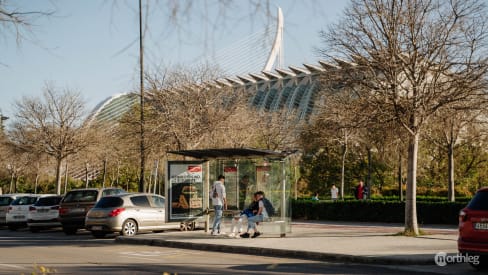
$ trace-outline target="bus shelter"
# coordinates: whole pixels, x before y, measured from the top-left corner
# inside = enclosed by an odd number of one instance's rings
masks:
[[[166,220],[170,222],[179,222],[190,230],[194,229],[195,221],[203,221],[205,225],[205,231],[209,231],[209,216],[213,209],[210,199],[209,191],[213,183],[219,175],[224,175],[228,207],[224,214],[224,221],[230,219],[244,209],[251,203],[253,194],[258,191],[263,191],[267,199],[271,201],[275,211],[268,221],[263,222],[264,231],[278,233],[282,236],[291,231],[291,203],[290,199],[291,191],[291,165],[289,159],[293,152],[279,152],[267,150],[244,148],[225,148],[223,149],[210,149],[170,151],[173,156],[168,158],[166,173],[167,177],[165,193],[167,203]]]

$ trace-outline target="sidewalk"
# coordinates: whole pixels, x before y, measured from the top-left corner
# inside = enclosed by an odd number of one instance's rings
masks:
[[[361,223],[339,222],[292,222],[292,232],[281,238],[277,235],[265,234],[255,239],[230,238],[225,235],[213,236],[201,230],[184,232],[172,231],[156,234],[141,234],[134,237],[117,237],[115,242],[129,244],[140,244],[223,252],[296,258],[314,260],[378,264],[393,264],[430,265],[434,264],[434,257],[437,252],[457,253],[457,228],[453,226],[429,226],[421,227],[428,235],[413,237],[395,236],[404,229],[402,224],[396,224]]]

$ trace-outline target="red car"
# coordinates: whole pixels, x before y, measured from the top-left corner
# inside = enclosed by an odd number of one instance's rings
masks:
[[[476,256],[479,256],[479,261],[476,263],[470,262],[471,265],[478,269],[484,269],[488,267],[488,187],[486,187],[478,190],[474,197],[465,208],[460,211],[459,218],[459,228],[458,249],[460,253]]]

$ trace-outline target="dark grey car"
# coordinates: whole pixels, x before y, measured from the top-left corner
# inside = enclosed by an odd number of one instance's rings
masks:
[[[67,235],[75,234],[77,230],[85,227],[85,217],[87,213],[102,197],[124,193],[125,191],[119,188],[90,188],[86,189],[78,189],[67,192],[60,204],[59,211],[59,221],[61,222],[63,230]]]

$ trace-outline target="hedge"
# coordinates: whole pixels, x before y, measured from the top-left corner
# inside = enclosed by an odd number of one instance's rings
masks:
[[[373,200],[369,201],[317,201],[319,202],[300,200],[292,200],[292,219],[320,220],[345,221],[377,222],[398,223],[404,223],[404,209],[405,203],[400,201],[377,201]],[[431,202],[421,201],[417,203],[417,218],[419,224],[457,224],[459,211],[466,206],[466,202]]]

